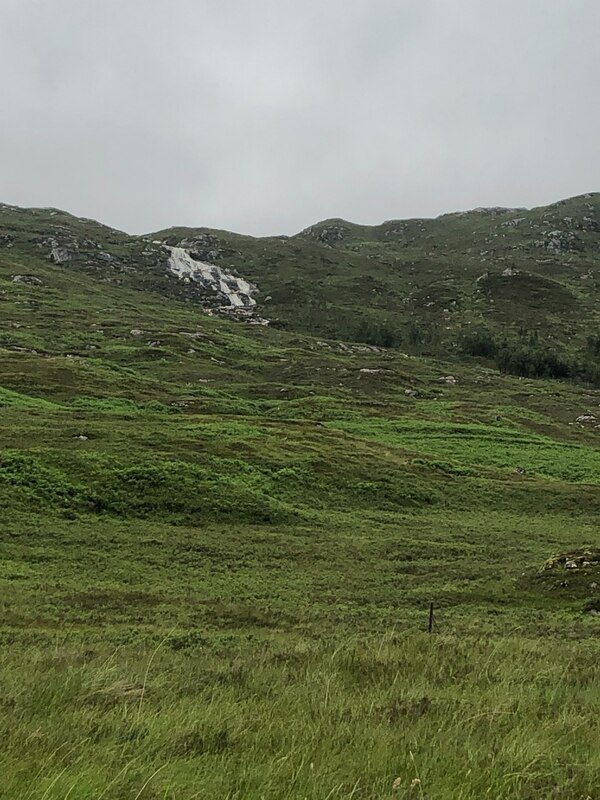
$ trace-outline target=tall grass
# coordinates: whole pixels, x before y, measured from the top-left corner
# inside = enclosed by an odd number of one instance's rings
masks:
[[[0,657],[4,677],[2,703],[2,797],[8,800],[79,800],[106,797],[116,800],[207,797],[225,800],[302,800],[306,798],[437,798],[531,800],[554,798],[577,800],[593,795],[600,783],[600,724],[599,711],[600,645],[596,640],[579,643],[504,638],[500,640],[389,633],[369,641],[320,642],[296,636],[281,640],[237,642],[178,651],[167,638],[160,649],[70,649],[68,643],[27,650],[27,669],[23,670],[23,650],[4,651]]]

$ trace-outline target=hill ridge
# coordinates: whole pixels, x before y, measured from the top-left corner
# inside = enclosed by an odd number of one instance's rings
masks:
[[[454,216],[463,216],[472,214],[528,212],[554,208],[574,201],[600,199],[600,191],[592,191],[566,197],[548,204],[533,206],[520,206],[516,207],[500,206],[482,206],[444,212],[433,216],[401,217],[392,217],[377,223],[359,223],[339,217],[326,218],[315,222],[293,234],[274,233],[261,236],[255,236],[251,234],[243,234],[233,230],[217,228],[200,225],[192,225],[180,226],[176,224],[159,230],[164,231],[184,229],[211,231],[258,239],[289,238],[300,235],[306,231],[318,226],[340,223],[358,228],[377,228],[389,224],[403,222],[432,221]],[[0,210],[8,210],[29,213],[45,213],[62,215],[88,223],[94,223],[132,237],[147,238],[153,235],[152,231],[139,234],[130,234],[124,229],[109,226],[94,218],[82,217],[55,206],[21,206],[0,201]]]

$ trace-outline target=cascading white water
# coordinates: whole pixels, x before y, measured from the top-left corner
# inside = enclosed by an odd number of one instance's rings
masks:
[[[180,279],[187,282],[197,282],[219,294],[231,308],[251,308],[257,304],[252,295],[253,287],[245,280],[223,270],[215,265],[197,261],[191,257],[189,251],[180,247],[165,246],[170,253],[169,262],[169,270]]]

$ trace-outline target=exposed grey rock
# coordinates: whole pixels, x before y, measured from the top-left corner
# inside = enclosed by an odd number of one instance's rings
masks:
[[[190,256],[194,259],[201,262],[211,262],[232,254],[234,252],[222,246],[221,240],[213,234],[204,233],[191,238],[183,239],[178,246],[189,251]]]
[[[330,245],[342,240],[344,236],[344,232],[341,228],[334,226],[330,227],[326,227],[319,232],[316,238],[320,241],[326,244],[330,244]]]
[[[51,249],[50,254],[50,258],[54,263],[59,264],[65,263],[72,259],[72,253],[65,247],[60,245],[55,239],[50,239],[50,245]]]
[[[578,236],[571,231],[552,230],[544,235],[544,238],[536,241],[535,246],[551,251],[558,252],[566,252],[583,250],[584,246]]]
[[[566,553],[560,553],[549,558],[544,564],[541,570],[543,572],[549,570],[560,568],[572,570],[588,566],[592,564],[600,564],[600,550],[586,549],[579,551],[574,551]]]
[[[312,226],[304,230],[302,233],[325,244],[332,245],[343,239],[347,229],[340,225],[335,225],[334,224],[321,228],[317,226]]]
[[[580,225],[578,227],[583,230],[596,232],[600,231],[600,223],[595,217],[591,216],[584,216],[581,221]]]
[[[478,207],[474,209],[471,212],[486,216],[495,216],[505,214],[514,213],[525,209],[519,208],[491,207]]]
[[[179,335],[185,336],[194,339],[203,339],[207,338],[206,334],[200,331],[193,332],[183,331],[179,331]]]
[[[396,226],[385,231],[385,237],[394,236],[401,236],[405,235],[406,231],[406,224],[401,223]]]
[[[596,417],[593,415],[589,414],[585,414],[578,417],[577,416],[576,422],[581,423],[592,423],[596,422]]]
[[[7,344],[6,348],[14,352],[22,353],[37,354],[37,351],[34,349],[30,349],[30,348]]]
[[[15,275],[11,278],[13,283],[17,283],[31,285],[42,285],[43,281],[35,276],[29,275]]]

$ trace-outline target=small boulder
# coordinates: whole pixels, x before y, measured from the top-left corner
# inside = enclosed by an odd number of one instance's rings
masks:
[[[30,275],[15,275],[11,278],[13,283],[17,283],[29,285],[42,285],[42,280],[34,276]]]
[[[57,264],[65,263],[72,259],[72,255],[66,247],[62,246],[55,240],[51,238],[50,243],[51,248],[49,257],[51,261]]]

